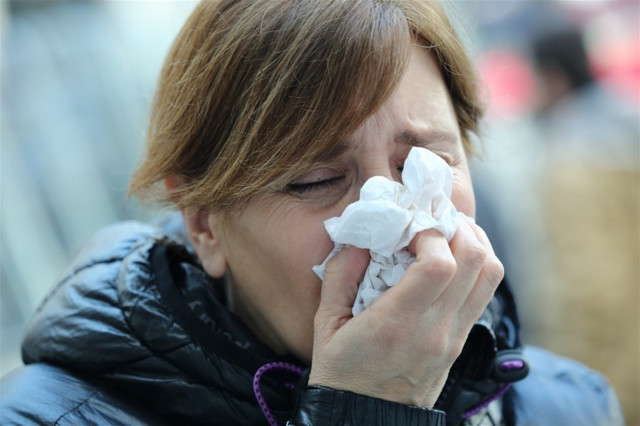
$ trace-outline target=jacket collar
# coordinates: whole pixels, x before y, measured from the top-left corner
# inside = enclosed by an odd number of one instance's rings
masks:
[[[158,288],[177,321],[182,323],[191,336],[212,356],[221,358],[252,374],[265,364],[273,362],[286,362],[302,365],[300,361],[292,357],[277,356],[273,351],[254,336],[244,323],[224,306],[224,286],[220,283],[211,282],[198,265],[193,255],[179,245],[157,247],[152,256],[152,266],[158,277]],[[434,407],[447,412],[447,425],[459,424],[472,415],[487,413],[489,404],[503,395],[511,382],[524,378],[528,372],[528,366],[521,353],[522,346],[519,331],[520,326],[514,299],[508,283],[505,279],[498,288],[495,295],[471,331],[461,354],[452,367],[444,389]],[[289,391],[283,389],[278,376],[269,378],[263,385],[266,398],[276,411],[287,412],[293,400]],[[502,371],[501,365],[522,366],[514,369]],[[300,385],[306,385],[303,377]],[[212,289],[217,289],[216,294],[211,293]]]
[[[478,413],[486,413],[491,402],[499,398],[508,390],[511,383],[524,378],[528,373],[528,365],[522,354],[522,346],[519,332],[520,326],[514,299],[508,283],[504,280],[486,309],[471,331],[460,356],[453,365],[444,388],[435,406],[447,413],[447,425],[456,425]]]

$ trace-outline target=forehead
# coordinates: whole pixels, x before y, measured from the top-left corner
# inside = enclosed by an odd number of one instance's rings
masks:
[[[414,44],[410,50],[409,63],[399,83],[390,96],[377,110],[362,123],[348,139],[343,140],[321,152],[315,160],[319,162],[329,161],[341,155],[359,143],[366,133],[388,138],[396,143],[412,146],[427,147],[431,143],[437,141],[460,141],[460,130],[449,92],[446,88],[439,66],[430,50]],[[389,130],[393,134],[386,134]]]
[[[384,114],[390,115],[392,119],[398,121],[400,126],[411,129],[416,126],[420,127],[419,133],[428,133],[435,134],[445,132],[459,132],[456,115],[448,89],[445,85],[439,65],[435,56],[430,49],[413,44],[410,49],[409,63],[398,85],[392,93],[390,97],[375,114],[379,115]]]

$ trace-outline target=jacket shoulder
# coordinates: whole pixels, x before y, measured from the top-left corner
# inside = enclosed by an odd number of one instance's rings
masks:
[[[76,370],[94,369],[98,366],[112,365],[114,359],[120,359],[118,354],[113,353],[114,346],[121,347],[124,342],[132,344],[129,327],[122,314],[119,284],[128,279],[146,279],[150,277],[145,268],[144,256],[162,236],[155,227],[135,222],[124,222],[103,229],[87,242],[58,283],[51,289],[34,314],[26,329],[22,346],[22,360],[28,364],[42,361],[55,360],[56,365],[71,365]],[[96,353],[98,347],[103,351],[97,356],[78,358],[77,354],[87,350]]]
[[[184,246],[188,251],[192,251],[191,245],[188,239],[182,216],[178,211],[166,216],[162,216],[149,223],[134,221],[119,222],[106,227],[95,233],[83,246],[72,262],[66,276],[73,275],[78,271],[99,264],[108,264],[122,260],[146,244],[152,241],[158,241],[169,240]]]
[[[82,248],[71,265],[71,270],[75,270],[84,268],[93,264],[110,262],[115,260],[119,260],[124,258],[140,244],[155,236],[160,235],[157,228],[147,224],[133,221],[128,221],[111,225],[100,230],[89,239]]]
[[[150,413],[143,412],[121,400],[99,385],[88,381],[63,369],[46,364],[38,363],[17,368],[6,375],[0,381],[0,425],[55,425],[88,424],[134,425],[160,424]]]
[[[530,374],[523,380],[516,383],[507,395],[516,423],[520,425],[565,424],[601,424],[616,425],[624,423],[621,408],[617,397],[613,389],[602,375],[578,362],[570,359],[558,356],[548,351],[534,347],[527,347],[524,352],[530,366]]]

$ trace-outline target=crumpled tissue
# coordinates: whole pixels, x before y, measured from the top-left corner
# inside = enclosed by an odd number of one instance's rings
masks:
[[[417,233],[427,229],[433,228],[439,231],[450,241],[456,232],[458,223],[457,212],[450,199],[452,188],[452,171],[446,162],[435,154],[424,148],[414,147],[406,158],[402,173],[402,184],[381,176],[375,176],[367,180],[361,189],[359,200],[347,206],[341,216],[325,220],[325,227],[335,247],[322,264],[313,267],[313,271],[322,279],[327,262],[347,244],[369,250],[371,259],[359,288],[352,311],[354,316],[371,305],[376,298],[389,288],[397,283],[415,258],[406,248]]]

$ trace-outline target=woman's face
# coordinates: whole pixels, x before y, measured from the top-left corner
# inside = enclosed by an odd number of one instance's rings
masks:
[[[476,212],[468,166],[451,100],[435,61],[427,50],[414,46],[411,51],[410,63],[398,87],[382,107],[356,130],[333,158],[311,166],[279,191],[254,198],[243,212],[221,220],[213,213],[206,218],[216,241],[216,255],[224,264],[224,271],[231,274],[232,282],[231,302],[236,313],[268,344],[278,352],[289,352],[306,361],[311,361],[313,338],[313,319],[319,303],[321,282],[312,270],[312,266],[322,263],[333,247],[322,222],[327,219],[341,214],[347,205],[357,200],[361,186],[370,177],[379,175],[398,180],[404,161],[412,146],[422,146],[443,157],[450,165],[454,172],[452,200],[457,209],[472,217]],[[195,247],[207,270],[207,250],[199,249]],[[221,275],[218,268],[209,274]]]

